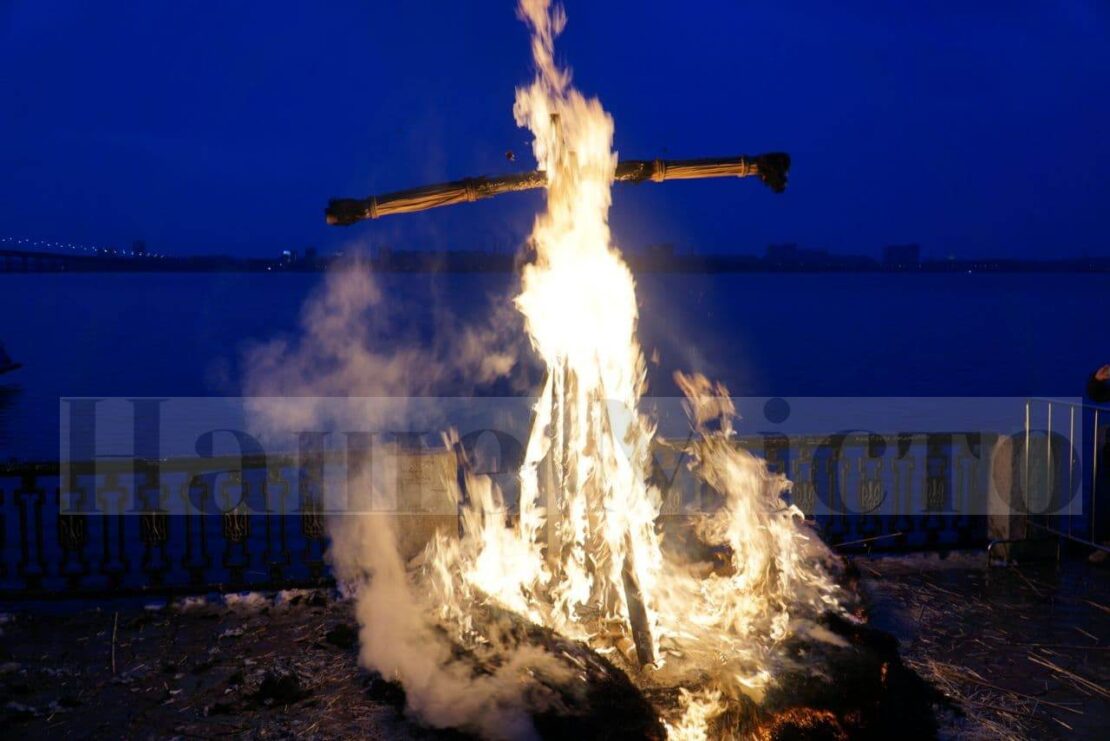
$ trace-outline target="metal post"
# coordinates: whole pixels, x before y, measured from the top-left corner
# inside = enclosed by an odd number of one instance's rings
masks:
[[[1045,492],[1048,498],[1048,503],[1052,502],[1052,497],[1054,478],[1052,464],[1052,450],[1051,446],[1052,442],[1052,421],[1053,403],[1048,401],[1047,405],[1046,436],[1046,461]],[[1046,515],[1046,522],[1048,519],[1048,515]]]
[[[1025,420],[1024,424],[1025,438],[1023,450],[1023,473],[1022,494],[1027,510],[1029,503],[1029,460],[1030,438],[1030,408],[1031,402],[1027,398],[1025,406]],[[1011,501],[1011,510],[1014,507]],[[1013,516],[1013,510],[1010,515]]]
[[[1075,458],[1074,436],[1075,420],[1075,406],[1071,404],[1070,409],[1068,444],[1069,467],[1068,465],[1068,518],[1067,531],[1070,537],[1072,530],[1072,501],[1074,488],[1073,477]]]
[[[1090,516],[1091,520],[1091,528],[1090,539],[1093,543],[1095,539],[1095,527],[1096,505],[1098,481],[1098,465],[1099,461],[1098,452],[1099,424],[1099,408],[1094,408],[1093,433],[1093,448],[1092,453],[1093,457],[1092,468],[1092,483],[1091,487],[1092,497]]]

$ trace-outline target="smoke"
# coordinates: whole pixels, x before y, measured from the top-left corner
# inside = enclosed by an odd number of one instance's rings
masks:
[[[402,398],[468,392],[511,376],[526,366],[518,331],[520,323],[505,298],[492,300],[492,309],[479,324],[462,324],[446,310],[436,308],[431,342],[421,342],[410,318],[415,314],[400,296],[386,298],[363,257],[355,256],[336,265],[327,273],[324,284],[304,303],[298,337],[276,339],[248,348],[245,359],[245,391],[251,397],[290,397],[321,396]],[[314,407],[289,401],[281,405],[276,421],[285,427],[315,422]]]
[[[386,296],[364,260],[355,257],[329,271],[322,286],[304,303],[298,336],[274,339],[248,348],[244,358],[244,386],[250,423],[263,437],[298,430],[339,429],[382,430],[442,424],[435,400],[413,398],[477,388],[509,378],[528,363],[522,352],[520,322],[507,299],[501,299],[479,324],[462,324],[447,311],[435,310],[432,342],[419,342],[402,299]],[[538,647],[516,647],[498,666],[476,674],[474,664],[457,658],[457,647],[431,620],[436,611],[414,587],[398,546],[395,517],[374,507],[375,502],[388,501],[390,492],[383,492],[370,467],[349,461],[359,471],[348,490],[347,512],[328,514],[327,525],[331,541],[328,557],[338,581],[355,596],[356,615],[360,626],[360,664],[404,685],[410,711],[432,726],[471,729],[487,737],[526,738],[535,734],[528,709],[544,708],[543,687],[528,686],[527,678],[564,681],[568,669]],[[332,403],[335,397],[347,397],[343,404]]]
[[[387,517],[370,513],[334,518],[329,528],[333,543],[329,556],[338,579],[356,590],[356,616],[360,626],[360,664],[404,685],[408,710],[435,727],[469,729],[489,738],[527,739],[536,735],[529,710],[536,709],[539,698],[526,680],[542,676],[559,683],[568,679],[568,670],[540,648],[524,646],[508,653],[506,659],[486,673],[477,673],[475,664],[457,655],[458,646],[432,621],[433,607],[415,590],[399,553],[393,527]],[[361,478],[357,489],[367,495],[374,489],[368,478]],[[532,689],[532,695],[525,699],[526,689]],[[538,707],[556,700],[552,697]]]

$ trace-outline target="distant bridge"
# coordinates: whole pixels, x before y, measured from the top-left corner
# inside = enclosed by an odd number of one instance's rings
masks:
[[[0,236],[0,272],[61,272],[118,271],[149,270],[161,261],[162,255],[148,254],[143,242],[136,242],[136,249],[132,250],[59,241],[9,236]]]
[[[109,272],[139,270],[149,269],[152,262],[158,259],[151,256],[132,256],[117,254],[70,254],[59,252],[37,251],[0,247],[0,273],[27,272],[104,271]]]

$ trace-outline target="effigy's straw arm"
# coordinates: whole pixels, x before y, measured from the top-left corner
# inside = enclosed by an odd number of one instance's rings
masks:
[[[386,215],[408,213],[484,199],[505,193],[546,187],[547,179],[545,172],[539,170],[497,177],[475,177],[360,199],[332,199],[325,211],[327,223],[333,225],[350,225],[366,219],[375,219]],[[632,160],[618,163],[614,179],[619,182],[635,182],[726,177],[757,177],[776,193],[785,190],[790,162],[789,154],[769,153],[764,155],[686,160]]]

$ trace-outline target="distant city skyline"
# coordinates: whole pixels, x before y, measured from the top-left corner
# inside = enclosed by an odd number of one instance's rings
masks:
[[[341,228],[325,226],[322,211],[329,197],[378,193],[466,176],[523,171],[534,166],[528,133],[514,126],[511,110],[514,88],[530,78],[527,34],[510,3],[374,5],[348,0],[319,5],[286,2],[87,4],[71,0],[13,0],[0,6],[0,70],[4,70],[5,114],[0,121],[0,233],[123,247],[144,239],[154,251],[187,255],[213,251],[262,258],[279,246],[337,251],[361,245],[510,250],[524,241],[542,197],[532,193]],[[672,3],[591,3],[569,0],[567,29],[557,48],[583,90],[598,97],[616,121],[616,149],[623,158],[691,157],[787,150],[794,160],[788,192],[778,197],[755,183],[731,180],[617,186],[611,223],[618,248],[668,243],[708,253],[760,251],[767,243],[790,242],[841,254],[878,251],[886,244],[917,241],[929,257],[1110,256],[1110,95],[1110,5],[1080,0],[930,6],[854,0],[836,4],[805,0],[759,5],[711,3],[677,12]]]
[[[254,273],[319,272],[338,266],[341,270],[359,264],[367,265],[375,272],[464,273],[468,272],[507,273],[519,271],[523,251],[395,248],[385,245],[362,251],[361,260],[351,262],[343,252],[323,253],[311,246],[302,250],[288,247],[264,257],[214,253],[186,255],[168,255],[148,251],[145,242],[136,241],[130,249],[92,248],[69,243],[41,243],[0,237],[0,273],[125,272],[159,273],[178,272],[250,272]],[[624,260],[635,273],[741,273],[745,272],[884,273],[1110,273],[1110,257],[1064,257],[1029,259],[978,257],[937,259],[924,254],[916,243],[885,245],[879,256],[840,253],[803,247],[793,243],[767,244],[762,254],[731,252],[709,253],[677,250],[674,244],[659,244],[624,252]]]
[[[888,253],[912,248],[917,251],[918,261],[965,260],[1001,260],[1012,259],[1032,261],[1091,258],[1110,259],[1110,253],[1068,253],[1062,250],[1053,254],[1024,257],[1007,255],[965,254],[935,249],[910,241],[884,244],[871,249],[862,246],[855,250],[831,250],[821,247],[781,241],[759,246],[747,245],[726,249],[704,249],[691,245],[661,242],[639,245],[624,245],[622,249],[630,255],[637,255],[665,249],[681,255],[753,257],[767,257],[778,248],[796,248],[800,253],[827,254],[838,257],[860,257],[887,262]],[[125,245],[107,244],[83,244],[62,239],[54,240],[0,235],[0,250],[9,249],[49,252],[63,254],[137,256],[163,258],[210,256],[256,259],[279,258],[299,253],[326,256],[341,254],[344,250],[321,250],[314,245],[273,245],[257,252],[234,253],[200,245],[178,252],[171,252],[149,249],[146,240],[136,239]],[[525,244],[492,246],[414,245],[378,243],[362,240],[355,247],[355,251],[374,256],[384,250],[407,252],[483,252],[502,255],[516,253]]]

